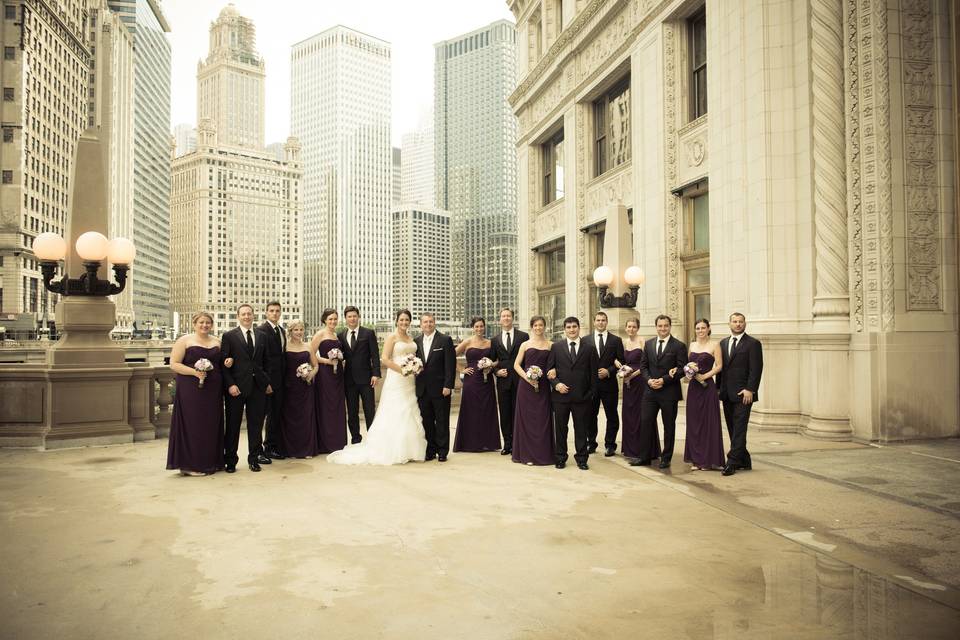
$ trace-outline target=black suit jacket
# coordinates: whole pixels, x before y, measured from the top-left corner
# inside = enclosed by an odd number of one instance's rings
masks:
[[[517,383],[517,375],[514,369],[514,365],[521,344],[529,339],[529,335],[514,327],[511,348],[508,352],[502,338],[502,330],[498,330],[497,334],[491,340],[491,349],[494,360],[498,361],[497,369],[504,368],[509,372],[505,378],[495,377],[498,390],[508,390],[514,388]]]
[[[417,347],[417,355],[424,364],[423,370],[416,378],[416,397],[442,397],[443,388],[454,389],[457,371],[456,366],[456,354],[452,339],[436,330],[431,345],[431,354],[425,354],[423,348],[423,336],[421,335],[414,339]]]
[[[624,348],[622,339],[608,331],[603,353],[598,356],[598,370],[602,368],[607,370],[609,375],[607,379],[598,379],[598,393],[603,394],[609,394],[616,395],[619,390],[616,374],[617,368],[613,361],[624,362]],[[597,340],[595,332],[582,339],[582,343],[586,343],[596,354],[597,348],[596,344]]]
[[[283,342],[268,322],[264,321],[258,328],[266,337],[266,364],[265,368],[270,380],[270,383],[274,390],[282,388],[285,366],[285,358]],[[285,330],[281,325],[277,325],[282,333]]]
[[[597,354],[594,348],[581,338],[576,360],[571,360],[569,350],[569,342],[565,338],[554,342],[548,355],[547,370],[556,369],[557,375],[555,379],[550,382],[552,393],[551,397],[554,403],[569,404],[591,402],[598,392],[598,382],[597,371],[599,367]],[[556,385],[562,382],[570,388],[568,394],[562,394],[556,391]]]
[[[256,388],[265,391],[270,382],[266,369],[266,356],[269,335],[253,327],[255,344],[253,355],[248,354],[245,335],[238,326],[223,334],[221,341],[221,351],[224,359],[233,358],[234,362],[232,367],[222,369],[224,385],[224,389],[228,390],[230,386],[235,385],[240,389],[242,395],[249,396]]]
[[[720,343],[722,354],[722,369],[718,377],[718,387],[720,399],[727,401],[737,401],[739,391],[746,389],[753,392],[754,402],[759,399],[758,391],[763,369],[763,359],[761,342],[743,332],[731,357],[728,353],[730,337],[724,338]]]
[[[337,333],[346,362],[345,366],[346,382],[359,386],[368,386],[372,376],[381,377],[381,365],[376,334],[372,329],[358,326],[356,336],[356,347],[352,350],[349,344],[349,328]]]
[[[645,392],[661,395],[667,399],[679,402],[682,398],[682,392],[680,381],[684,377],[683,368],[688,362],[687,346],[681,341],[670,336],[663,349],[661,356],[657,358],[657,345],[659,337],[648,339],[645,344],[643,356],[641,363],[641,377],[651,379],[664,378],[664,385],[659,389],[653,389],[648,386]],[[668,372],[674,367],[678,368],[672,379]]]

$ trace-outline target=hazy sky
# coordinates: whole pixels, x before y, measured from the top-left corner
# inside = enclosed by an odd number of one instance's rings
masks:
[[[392,137],[395,146],[399,146],[400,136],[416,127],[421,115],[432,111],[433,81],[433,44],[475,29],[502,18],[513,20],[505,0],[233,0],[240,14],[253,20],[256,27],[257,47],[266,64],[266,143],[284,141],[289,133],[289,62],[291,45],[337,24],[341,24],[390,42],[392,46],[393,100]],[[171,126],[181,123],[196,124],[196,73],[198,60],[207,57],[209,25],[228,3],[224,0],[163,0],[161,6],[171,26],[172,64],[172,101]]]

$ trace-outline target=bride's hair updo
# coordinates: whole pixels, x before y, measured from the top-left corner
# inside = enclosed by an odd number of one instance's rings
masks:
[[[401,309],[396,312],[395,317],[395,323],[396,325],[402,315],[406,315],[408,319],[412,321],[412,315],[410,311],[406,309]]]

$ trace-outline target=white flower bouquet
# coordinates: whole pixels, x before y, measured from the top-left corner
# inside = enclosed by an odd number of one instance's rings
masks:
[[[683,368],[683,371],[687,380],[692,381],[696,379],[695,377],[699,372],[699,367],[696,363],[691,361],[686,364]],[[707,387],[707,381],[697,380],[702,387]]]
[[[304,381],[305,384],[310,384],[312,380],[310,379],[310,375],[313,369],[309,363],[304,363],[297,367],[296,372],[296,376]]]
[[[213,364],[207,358],[199,358],[192,367],[203,374],[199,379],[199,388],[203,388],[207,371],[208,372],[214,369]]]
[[[628,387],[630,386],[630,376],[634,373],[634,369],[628,365],[622,364],[617,360],[615,360],[615,366],[617,366],[617,377],[623,380],[625,386]]]
[[[539,393],[539,381],[543,376],[543,370],[538,366],[534,365],[526,369],[525,374],[526,378],[530,381],[534,383],[535,392]]]
[[[400,365],[401,372],[403,376],[416,375],[420,373],[423,369],[423,362],[418,357],[413,354],[409,354],[401,360]]]
[[[333,361],[333,372],[337,374],[339,363],[344,360],[344,356],[342,352],[339,348],[332,348],[327,354],[327,358]]]
[[[484,382],[487,382],[488,376],[493,365],[493,361],[487,357],[483,357],[477,362],[477,367],[482,370],[483,374]]]

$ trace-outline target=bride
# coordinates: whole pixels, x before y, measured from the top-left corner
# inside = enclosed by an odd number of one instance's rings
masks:
[[[383,361],[388,368],[375,418],[367,431],[367,436],[362,442],[348,446],[327,456],[327,461],[338,464],[366,464],[383,465],[402,464],[408,461],[424,461],[427,444],[416,396],[414,375],[404,376],[401,372],[399,363],[407,356],[416,353],[417,347],[407,332],[413,318],[408,310],[400,310],[396,316],[396,331],[387,338],[384,346]]]

